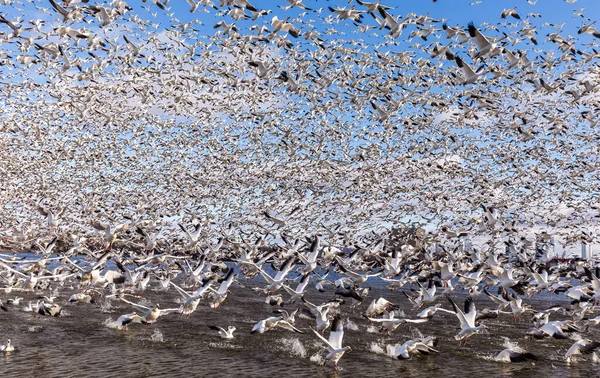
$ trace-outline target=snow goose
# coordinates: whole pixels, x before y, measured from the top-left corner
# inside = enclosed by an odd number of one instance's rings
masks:
[[[60,220],[60,218],[66,209],[67,208],[62,208],[62,209],[56,212],[43,206],[39,205],[38,204],[37,209],[39,213],[46,217],[46,222],[48,227],[53,228],[59,227],[58,226],[58,224]]]
[[[427,288],[425,288],[418,280],[417,282],[419,289],[419,294],[415,297],[410,297],[404,293],[415,306],[417,308],[430,304],[436,301],[440,296],[439,294],[436,294],[437,288],[433,280],[429,280]]]
[[[571,320],[565,320],[561,321],[553,321],[545,323],[542,327],[538,328],[534,328],[527,331],[527,335],[532,337],[536,339],[540,339],[548,336],[552,337],[556,339],[564,339],[568,338],[565,332],[578,332],[580,331]]]
[[[124,330],[127,331],[128,329],[128,325],[131,323],[135,323],[146,324],[145,320],[135,312],[131,312],[133,313],[121,315],[116,321],[116,328],[120,330]]]
[[[150,233],[140,227],[137,227],[136,230],[137,233],[144,237],[145,245],[145,251],[148,255],[151,251],[153,251],[156,245],[158,237],[160,236],[161,232],[162,231],[160,231],[156,233]]]
[[[13,352],[15,349],[13,345],[12,344],[10,339],[8,339],[6,344],[0,344],[0,351],[7,353],[9,352]]]
[[[62,309],[58,304],[48,303],[43,302],[45,301],[41,301],[38,305],[37,309],[37,313],[43,316],[47,316],[56,317],[60,316]]]
[[[482,65],[476,72],[458,56],[455,56],[455,61],[458,67],[462,70],[464,78],[461,84],[465,85],[467,84],[471,84],[477,81],[479,78],[487,73],[487,71],[483,69]]]
[[[353,279],[354,284],[359,285],[365,282],[370,278],[372,277],[376,277],[382,274],[382,272],[378,272],[373,274],[362,274],[362,275],[356,272],[352,271],[348,269],[342,264],[341,265],[341,260],[338,260],[339,265],[338,266],[341,272],[342,272],[349,277]]]
[[[184,301],[181,305],[178,310],[179,313],[188,317],[195,311],[200,301],[203,297],[205,293],[209,290],[209,288],[216,279],[213,277],[207,281],[204,285],[191,294],[188,293],[184,290],[178,286],[173,283],[172,284],[180,293],[184,299]]]
[[[72,294],[68,301],[73,304],[78,303],[89,303],[93,304],[96,303],[96,302],[93,296],[85,292],[82,292],[78,293]]]
[[[209,306],[215,309],[219,309],[229,294],[230,293],[229,289],[235,277],[234,274],[234,269],[230,268],[227,274],[221,283],[217,290],[210,289],[214,294],[213,299]]]
[[[342,8],[333,8],[330,6],[328,7],[330,11],[338,15],[340,20],[350,19],[354,21],[354,22],[361,23],[362,21],[363,16],[362,15],[362,11],[356,10],[354,6],[354,5],[349,8],[350,9]],[[381,8],[380,11],[382,10]]]
[[[113,245],[117,238],[117,234],[126,230],[127,230],[128,226],[127,224],[122,224],[114,225],[110,223],[106,224],[98,222],[92,222],[91,226],[100,231],[104,231],[104,235],[105,247],[106,250],[111,250]]]
[[[351,347],[349,346],[342,347],[343,335],[344,335],[343,324],[341,317],[338,314],[334,319],[331,326],[330,332],[329,339],[326,339],[317,332],[316,330],[312,329],[313,333],[327,345],[329,354],[327,354],[326,359],[332,361],[337,371],[339,370],[338,363],[340,359],[341,359],[345,352],[351,351]]]
[[[585,33],[590,34],[597,38],[600,38],[600,32],[592,25],[594,25],[596,21],[594,21],[591,23],[583,26],[579,28],[577,34],[581,34]]]
[[[477,313],[475,305],[472,298],[466,298],[464,305],[464,313],[450,297],[448,299],[452,305],[456,315],[460,322],[461,330],[454,338],[459,341],[459,345],[466,345],[467,339],[471,336],[486,328],[484,324],[477,326],[475,325],[475,321]]]
[[[189,248],[191,248],[195,253],[199,242],[199,238],[201,233],[201,227],[200,223],[197,224],[193,225],[194,229],[192,232],[188,231],[182,224],[177,224],[180,228],[185,234],[189,242]]]
[[[268,294],[272,294],[281,288],[289,272],[292,270],[295,259],[295,255],[286,260],[280,269],[274,277],[272,277],[267,273],[258,265],[252,262],[247,262],[247,264],[252,266],[257,269],[267,282],[268,285],[266,286],[265,290]]]
[[[503,295],[504,299],[508,301],[512,311],[515,323],[519,318],[520,315],[528,311],[532,311],[531,306],[523,303],[522,299],[515,296],[514,294],[504,290]]]
[[[517,346],[513,346],[513,347],[505,349],[498,354],[495,358],[496,361],[501,362],[509,363],[514,362],[519,362],[536,361],[538,357]]]
[[[380,30],[384,28],[390,30],[389,35],[394,38],[398,38],[401,34],[403,30],[407,27],[407,21],[405,20],[400,21],[400,17],[396,18],[391,15],[384,9],[379,9],[379,13],[381,14],[382,19],[381,21],[377,18],[375,14],[372,13],[372,17],[374,17],[378,22],[380,26]]]
[[[597,350],[600,346],[600,342],[593,341],[589,339],[582,339],[574,343],[567,351],[565,355],[567,363],[574,363],[575,361],[574,356],[582,354],[589,354]]]
[[[303,298],[301,299],[309,310],[312,315],[316,317],[316,328],[320,331],[324,331],[330,324],[330,319],[329,314],[331,314],[335,308],[339,307],[340,301],[336,300],[325,303],[320,305],[316,305],[308,301]]]
[[[390,333],[402,324],[409,323],[424,323],[428,321],[428,318],[412,319],[399,318],[395,318],[395,311],[391,311],[386,314],[388,315],[382,318],[378,318],[366,317],[370,322],[377,323],[381,324],[380,332]]]
[[[387,9],[391,9],[393,8],[382,4],[380,4],[380,1],[374,2],[364,2],[360,0],[356,0],[356,2],[360,5],[367,7],[366,13],[372,13],[379,10],[380,9],[386,10]]]
[[[417,314],[416,317],[420,319],[430,319],[439,311],[454,314],[454,312],[443,308],[441,308],[442,304],[437,304],[424,309]]]
[[[313,271],[317,268],[318,264],[317,262],[318,256],[320,252],[320,247],[319,238],[317,234],[312,242],[310,248],[309,254],[305,257],[302,253],[298,253],[298,257],[302,262],[305,266],[298,271],[302,274],[306,275]]]
[[[411,356],[415,354],[429,355],[431,352],[438,353],[440,352],[432,347],[437,343],[437,339],[434,337],[429,337],[425,338],[421,338],[409,340],[401,345],[388,345],[387,348],[388,355],[394,358],[401,360],[410,359]]]
[[[276,16],[274,16],[271,21],[271,25],[273,29],[272,34],[276,34],[279,30],[289,33],[293,38],[298,38],[301,32],[292,24],[288,21],[289,17],[285,19],[281,20]],[[271,220],[282,227],[286,225],[286,221],[278,219],[276,216],[272,216],[268,211],[264,214]]]
[[[302,298],[305,294],[307,285],[309,284],[310,276],[309,274],[303,276],[300,282],[297,286],[295,290],[288,286],[284,284],[282,286],[291,297],[289,301],[288,300],[288,304],[294,303],[297,299]]]
[[[475,59],[479,58],[487,54],[492,57],[498,54],[500,50],[497,46],[496,42],[492,43],[474,26],[473,22],[468,23],[468,32],[470,37],[474,39],[478,48],[478,52],[474,56]]]
[[[372,301],[365,312],[365,317],[372,317],[397,308],[393,303],[389,301],[382,297]]]
[[[236,327],[234,326],[228,326],[227,329],[222,328],[217,326],[212,325],[208,328],[218,331],[220,337],[225,340],[230,340],[234,338],[233,333],[236,329]]]
[[[510,9],[504,9],[502,13],[501,14],[501,18],[504,19],[507,17],[511,16],[516,19],[520,20],[521,18],[519,14],[517,13],[516,8],[517,7],[514,7]]]
[[[273,312],[280,314],[283,318],[283,320],[291,324],[294,324],[296,320],[295,317],[299,310],[298,309],[294,310],[291,314],[286,311],[287,310],[282,309],[278,309]]]
[[[299,333],[303,334],[305,332],[298,329],[288,322],[283,320],[283,316],[274,316],[262,320],[255,324],[251,332],[253,334],[257,333],[261,334],[271,330],[277,327],[279,327]]]
[[[152,324],[156,322],[159,317],[170,313],[179,312],[179,308],[164,309],[160,309],[160,304],[157,303],[154,307],[149,307],[134,303],[127,300],[121,297],[121,300],[135,307],[145,310],[146,312],[142,317],[146,324]]]

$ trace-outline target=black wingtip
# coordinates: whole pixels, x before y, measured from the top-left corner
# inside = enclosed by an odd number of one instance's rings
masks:
[[[331,331],[334,332],[339,332],[343,331],[343,320],[341,316],[342,315],[337,314],[333,320],[331,327]]]
[[[468,25],[468,31],[471,38],[476,37],[477,33],[477,31],[476,27],[475,27],[473,22],[471,20]]]

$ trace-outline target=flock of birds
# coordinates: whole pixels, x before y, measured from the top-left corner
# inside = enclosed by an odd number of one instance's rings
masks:
[[[597,195],[599,176],[598,30],[583,8],[572,10],[574,0],[555,2],[573,15],[562,24],[546,21],[535,1],[523,1],[484,23],[451,24],[454,20],[436,16],[434,3],[429,14],[406,13],[395,6],[357,0],[329,2],[302,0],[275,1],[273,9],[261,9],[247,0],[187,0],[188,10],[166,0],[144,2],[64,0],[33,1],[1,0],[0,21],[0,147],[3,209],[0,222],[0,274],[4,292],[51,295],[22,307],[22,297],[3,299],[2,309],[30,311],[39,316],[60,317],[63,304],[52,296],[74,303],[120,301],[136,310],[118,317],[116,328],[126,330],[131,323],[153,324],[162,316],[192,316],[200,305],[219,310],[242,277],[257,282],[266,302],[277,307],[295,304],[316,319],[312,324],[297,322],[295,310],[288,308],[257,322],[251,331],[259,334],[278,328],[312,335],[327,347],[327,357],[335,366],[349,349],[342,341],[349,314],[359,311],[388,334],[404,323],[417,328],[437,315],[459,322],[458,345],[488,329],[485,318],[533,316],[529,338],[577,338],[564,356],[568,361],[599,348],[591,331],[600,323],[595,306],[600,298],[600,283],[594,262],[555,263],[551,245],[595,244],[600,214]],[[414,318],[401,315],[395,300],[374,299],[365,311],[359,310],[373,280],[403,291],[419,313]],[[386,354],[400,359],[439,352],[440,338],[434,335],[387,346]],[[178,306],[162,308],[137,299],[151,288],[178,296]],[[569,306],[532,309],[525,297],[558,292]],[[499,361],[532,361],[540,356],[516,347],[498,353]],[[412,243],[392,243],[395,228],[420,229]],[[212,325],[223,339],[234,339],[235,325]],[[309,302],[313,290],[334,295],[334,300],[318,304]],[[483,297],[499,306],[477,310],[476,303]],[[463,290],[469,293],[463,308],[457,301]],[[14,351],[10,339],[0,350]]]
[[[598,103],[597,30],[582,8],[566,24],[552,24],[537,16],[535,2],[500,12],[486,23],[457,25],[446,19],[409,13],[401,17],[396,9],[378,2],[357,2],[318,9],[307,1],[281,2],[279,9],[261,9],[243,1],[195,1],[189,10],[175,12],[166,1],[147,2],[141,7],[121,1],[99,2],[68,1],[28,2],[8,0],[0,15],[0,69],[2,73],[0,122],[5,132],[0,135],[1,175],[10,179],[1,188],[5,204],[1,220],[3,228],[36,228],[23,220],[32,218],[38,204],[58,210],[67,208],[61,223],[73,225],[101,218],[117,222],[144,213],[153,219],[180,219],[191,214],[205,214],[221,226],[233,220],[240,229],[266,227],[263,211],[272,211],[278,223],[297,232],[315,232],[341,224],[353,230],[386,227],[395,222],[417,222],[430,228],[489,233],[486,208],[497,221],[490,231],[540,229],[556,234],[556,242],[566,245],[594,240],[599,214],[596,195],[598,172]]]
[[[266,235],[254,234],[243,240],[234,240],[232,235],[225,234],[215,246],[205,239],[193,237],[185,225],[179,225],[191,243],[184,250],[162,251],[155,245],[156,237],[138,226],[135,233],[126,234],[129,224],[115,226],[94,224],[105,231],[89,242],[81,241],[56,251],[57,237],[40,249],[21,256],[10,253],[0,254],[0,278],[4,295],[17,295],[0,301],[1,310],[32,312],[35,317],[61,317],[63,306],[77,304],[100,307],[101,303],[118,301],[134,310],[119,316],[110,326],[124,332],[133,324],[152,325],[165,316],[179,315],[188,318],[204,305],[218,311],[226,302],[237,284],[242,288],[255,284],[250,295],[264,296],[265,303],[277,309],[247,330],[254,335],[281,329],[302,334],[309,331],[327,347],[326,358],[338,369],[338,362],[352,347],[343,343],[345,320],[358,312],[365,318],[364,322],[379,327],[379,331],[386,336],[405,323],[417,327],[435,317],[447,317],[446,321],[457,326],[456,340],[459,347],[466,345],[469,339],[488,329],[485,324],[488,319],[512,319],[516,322],[530,315],[531,328],[522,336],[534,339],[575,339],[564,355],[567,363],[574,363],[577,356],[592,353],[600,348],[600,342],[587,337],[600,323],[600,267],[592,260],[561,262],[551,258],[548,253],[530,246],[516,249],[503,243],[470,248],[463,242],[467,235],[456,236],[453,250],[423,241],[414,233],[402,237],[372,234],[370,244],[342,247],[330,244],[331,236],[317,235],[291,241],[280,233],[280,243],[269,244]],[[449,342],[435,335],[407,340],[401,344],[387,344],[386,354],[399,360],[438,353],[437,344]],[[400,290],[417,313],[412,318],[399,311],[400,305],[382,297],[367,300],[375,279],[391,290]],[[515,344],[497,353],[495,360],[501,362],[536,362],[539,357]],[[525,297],[534,297],[543,293],[560,295],[561,304],[532,307]],[[236,326],[226,325],[227,317],[221,317],[222,325],[209,325],[223,340],[235,340]],[[177,307],[163,308],[160,303],[149,305],[152,294],[175,293]],[[310,301],[315,293],[329,293],[333,298],[318,304]],[[139,247],[112,249],[122,239],[128,238]],[[475,302],[486,296],[493,306],[478,310]],[[16,350],[9,339],[0,349],[8,353]],[[452,299],[466,294],[463,308]],[[105,247],[95,250],[94,245]]]

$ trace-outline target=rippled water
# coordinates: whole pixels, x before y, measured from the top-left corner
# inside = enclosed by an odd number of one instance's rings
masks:
[[[574,340],[526,340],[523,333],[531,326],[525,319],[515,324],[508,314],[498,320],[487,321],[488,333],[473,336],[465,347],[458,348],[453,337],[457,332],[458,322],[453,314],[437,314],[430,322],[413,326],[402,325],[390,335],[381,335],[361,316],[369,302],[380,295],[400,305],[408,317],[415,314],[404,295],[375,287],[363,305],[354,310],[346,303],[341,310],[350,323],[346,327],[344,343],[354,348],[339,361],[343,370],[337,372],[329,365],[322,366],[325,348],[308,328],[315,321],[305,316],[298,317],[295,325],[309,332],[301,334],[279,329],[260,335],[250,335],[254,322],[271,315],[272,307],[264,303],[264,297],[249,288],[258,283],[241,281],[246,287],[235,286],[219,311],[203,305],[188,318],[173,314],[162,317],[153,325],[132,324],[127,332],[106,327],[107,321],[134,310],[131,306],[115,300],[109,305],[66,305],[69,295],[77,290],[63,289],[56,302],[64,305],[65,314],[58,318],[36,318],[15,308],[0,313],[0,343],[10,337],[18,351],[0,356],[0,377],[27,376],[62,377],[100,376],[104,377],[199,376],[233,376],[256,377],[297,376],[348,377],[367,376],[390,377],[412,376],[434,377],[473,376],[556,377],[585,377],[600,376],[600,366],[589,357],[572,366],[564,363],[564,353]],[[383,355],[387,344],[400,343],[421,335],[439,335],[439,354],[399,361]],[[504,364],[493,361],[493,357],[510,343],[516,343],[541,358],[534,364]],[[173,293],[159,295],[149,290],[144,295],[151,303],[160,302],[162,308],[178,307],[177,300]],[[207,326],[212,324],[238,327],[233,341],[223,341]],[[562,297],[549,295],[525,300],[536,308],[544,308]],[[332,298],[330,294],[317,293],[313,290],[307,294],[307,299],[316,302]],[[480,295],[476,301],[478,308],[494,307],[493,303]],[[600,339],[599,330],[590,330],[584,337]],[[24,302],[37,299],[31,293]],[[285,308],[303,307],[300,302]],[[459,301],[464,295],[452,294]]]

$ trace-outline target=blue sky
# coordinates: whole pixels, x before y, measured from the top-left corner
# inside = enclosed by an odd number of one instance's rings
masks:
[[[591,17],[600,14],[600,2],[593,0],[578,0],[572,4],[568,3],[564,0],[539,0],[532,6],[526,0],[510,1],[484,0],[473,6],[474,1],[466,0],[441,0],[434,2],[425,0],[413,1],[403,1],[383,0],[382,4],[396,7],[389,12],[395,16],[399,15],[403,17],[410,13],[427,14],[436,19],[446,19],[449,25],[461,24],[465,27],[471,20],[477,25],[484,23],[496,23],[502,21],[500,17],[503,10],[517,6],[517,10],[524,19],[528,13],[538,13],[542,14],[541,23],[546,22],[560,24],[566,22],[564,30],[573,35],[584,22],[582,17],[573,17],[574,11],[585,7],[584,15]],[[211,14],[197,12],[190,14],[187,2],[171,0],[169,4],[176,17],[183,21],[190,21],[194,19],[200,19],[208,29],[221,19],[213,16],[215,11],[211,9]],[[263,18],[269,20],[274,14],[283,19],[289,15],[293,18],[304,10],[296,8],[285,11],[277,7],[278,5],[285,6],[290,4],[283,0],[252,0],[251,4],[260,9],[271,9],[273,13]],[[334,0],[328,1],[318,0],[304,0],[303,3],[314,9],[323,8],[320,16],[325,17],[331,13],[327,8],[328,6],[339,7],[348,7],[355,5],[356,9],[365,9],[354,1],[350,5],[344,0]],[[374,20],[366,14],[363,23],[370,24],[375,24]],[[309,13],[305,18],[312,18],[316,16]],[[314,26],[323,28],[323,24]],[[243,21],[235,23],[243,25]]]

